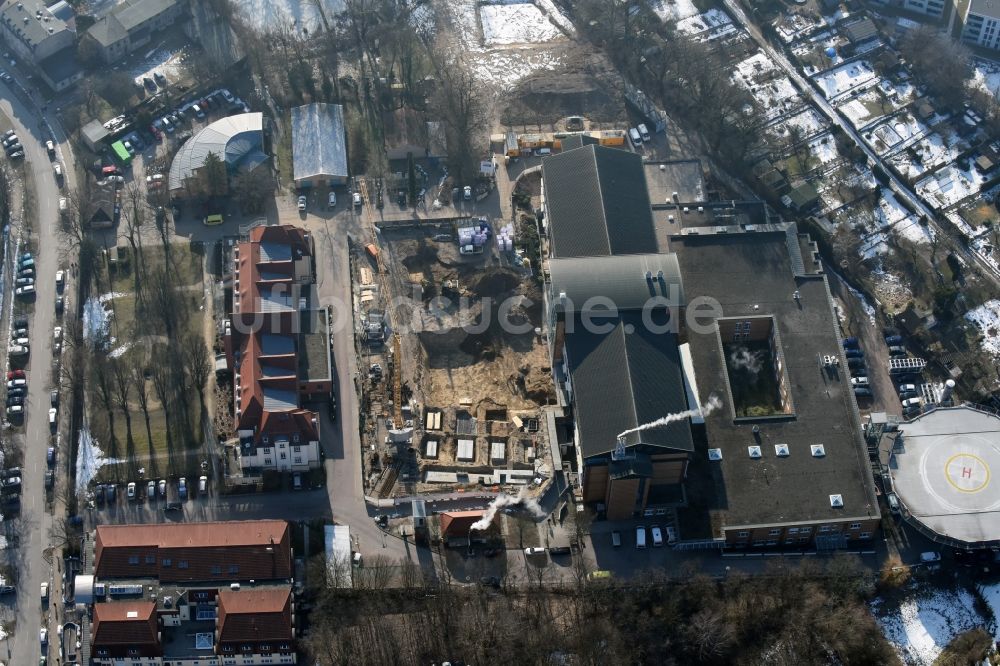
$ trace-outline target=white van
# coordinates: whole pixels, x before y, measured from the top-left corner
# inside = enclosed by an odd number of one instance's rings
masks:
[[[650,134],[645,124],[638,124],[637,129],[643,142],[650,142],[651,138]]]
[[[642,143],[641,136],[636,128],[629,128],[629,136],[632,143],[635,147],[639,147]]]
[[[539,148],[534,151],[534,154],[538,156],[547,156],[552,154],[551,148]]]
[[[901,401],[902,408],[916,407],[920,406],[921,402],[920,398],[915,397],[907,399]]]
[[[640,526],[636,528],[636,549],[646,549],[646,531],[644,526]]]
[[[661,529],[657,526],[652,526],[651,531],[652,543],[653,547],[663,547],[663,538]]]

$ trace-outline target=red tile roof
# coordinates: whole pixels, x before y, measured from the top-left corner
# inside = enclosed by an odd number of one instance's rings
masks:
[[[291,284],[294,274],[294,260],[268,260],[261,255],[261,243],[290,247],[290,256],[310,256],[311,248],[305,231],[292,225],[259,226],[251,230],[248,241],[239,244],[237,272],[239,283],[239,307],[233,318],[254,329],[253,333],[239,333],[239,326],[235,327],[237,337],[236,346],[239,350],[239,394],[236,400],[240,410],[237,426],[238,430],[255,430],[254,441],[258,444],[262,435],[274,436],[299,434],[302,442],[317,441],[318,435],[313,419],[314,413],[297,406],[295,410],[284,412],[277,418],[265,410],[263,388],[267,387],[299,393],[297,352],[269,356],[264,354],[261,335],[279,333],[291,334],[298,319],[298,312],[261,312],[261,287],[278,283]],[[273,368],[288,369],[288,374],[274,374]],[[273,277],[262,279],[262,271]],[[273,372],[264,373],[264,365]]]
[[[150,525],[103,525],[97,527],[95,537],[95,573],[99,579],[140,578],[155,577],[162,582],[267,580],[286,579],[292,576],[290,537],[288,523],[279,520],[197,523],[170,523]],[[147,564],[147,557],[154,559],[155,563]]]
[[[151,601],[135,600],[137,601],[119,601],[93,604],[92,641],[94,648],[105,648],[126,647],[139,649],[144,656],[154,656],[159,650],[158,629],[155,603]]]
[[[292,623],[291,592],[290,587],[242,590],[231,590],[223,589],[219,591],[218,617],[219,643],[282,641],[291,641],[294,635]]]
[[[470,510],[466,511],[440,512],[440,532],[442,537],[467,537],[473,524],[481,519],[486,513],[481,510]]]

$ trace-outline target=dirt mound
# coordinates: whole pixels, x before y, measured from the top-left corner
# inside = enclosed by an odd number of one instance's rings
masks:
[[[480,297],[496,297],[513,291],[521,284],[521,276],[517,273],[505,268],[490,268],[476,281],[470,285],[471,292]]]
[[[432,265],[438,262],[438,250],[436,246],[429,243],[414,241],[407,241],[399,251],[403,256],[401,262],[409,272],[422,272]]]

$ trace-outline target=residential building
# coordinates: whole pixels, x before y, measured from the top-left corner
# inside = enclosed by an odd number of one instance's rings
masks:
[[[75,41],[75,33],[67,22],[58,18],[46,5],[42,0],[6,0],[0,8],[0,32],[6,45],[21,59],[37,65],[48,58],[71,47]]]
[[[224,340],[229,366],[234,372],[234,406],[240,443],[236,453],[245,475],[256,477],[264,470],[294,471],[320,466],[319,421],[317,414],[303,407],[302,401],[328,398],[332,389],[332,357],[329,339],[329,313],[316,303],[312,237],[305,231],[290,225],[256,227],[233,249],[233,314],[226,324]]]
[[[813,244],[791,224],[781,223],[762,202],[698,201],[705,189],[698,163],[643,163],[638,155],[605,147],[585,145],[542,160],[542,199],[550,250],[544,295],[557,398],[573,419],[572,440],[562,456],[576,460],[582,500],[604,511],[609,521],[657,515],[677,528],[681,540],[729,548],[807,545],[831,549],[871,539],[880,518],[853,391],[842,353],[828,286]],[[720,309],[701,312],[706,300]]]
[[[962,18],[963,22],[961,37],[963,41],[990,49],[1000,48],[1000,3],[990,0],[969,0]]]
[[[291,108],[292,129],[293,175],[296,187],[313,187],[325,185],[342,185],[347,182],[348,168],[345,131],[342,106],[337,104],[315,103]]]
[[[84,642],[82,662],[105,666],[222,666],[250,664],[296,664],[293,583],[293,561],[288,522],[275,520],[146,525],[103,525],[96,528],[88,561],[94,562],[92,574],[76,576],[76,602],[92,606],[90,640]]]
[[[940,18],[944,16],[946,5],[945,0],[903,0],[902,7],[908,10],[936,18]]]
[[[227,184],[236,174],[267,168],[269,160],[265,147],[264,121],[261,112],[239,114],[223,118],[209,124],[184,143],[174,157],[170,167],[168,185],[172,198],[199,197],[203,195],[206,184],[200,175],[210,152],[224,162],[227,174]]]
[[[101,18],[88,30],[87,35],[98,47],[105,63],[113,63],[139,48],[148,45],[158,33],[171,25],[185,14],[186,4],[183,0],[123,0],[109,13]]]
[[[83,73],[76,60],[76,34],[72,23],[73,13],[64,0],[58,2],[49,7],[41,0],[5,0],[0,7],[0,36],[8,48],[20,59],[36,67],[42,79],[55,91],[64,90],[80,79]]]

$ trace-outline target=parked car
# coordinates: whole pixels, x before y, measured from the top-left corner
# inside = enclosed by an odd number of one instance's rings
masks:
[[[463,189],[463,199],[467,201],[472,199],[472,187],[467,185]]]
[[[178,512],[183,510],[183,505],[179,502],[173,501],[175,502],[167,502],[164,507],[164,512]]]
[[[524,549],[524,554],[527,556],[531,556],[540,555],[545,553],[545,547],[528,547]]]
[[[352,192],[352,202],[355,207],[360,207],[362,204],[362,198],[359,192]]]
[[[24,396],[14,396],[8,395],[6,399],[6,406],[19,405],[23,405],[25,400]]]
[[[872,392],[869,388],[862,386],[857,386],[853,389],[855,397],[872,397]]]
[[[852,385],[857,386],[869,386],[869,378],[866,376],[862,376],[858,377],[853,377],[851,380]]]
[[[23,387],[27,387],[27,379],[23,377],[16,377],[13,379],[7,381],[7,388]]]
[[[858,358],[847,358],[849,368],[853,368],[857,369],[865,367],[865,363],[864,359]]]
[[[899,345],[903,344],[904,340],[902,336],[898,335],[886,335],[884,339],[888,345]]]
[[[13,160],[20,159],[24,158],[24,154],[23,150],[16,150],[8,155],[9,158]]]
[[[864,352],[860,349],[845,349],[845,356],[848,358],[864,358]]]
[[[843,348],[859,348],[859,342],[858,338],[854,337],[849,337],[842,340]]]
[[[167,483],[165,479],[161,479],[158,484],[159,494],[161,498],[165,498],[167,493]]]
[[[116,490],[114,484],[107,484],[105,487],[105,494],[107,502],[110,504],[114,503],[116,494]]]
[[[30,277],[18,277],[15,281],[15,285],[19,286],[30,285],[34,285],[34,279]]]
[[[297,206],[299,211],[305,211],[307,207],[307,197],[303,195],[300,195],[297,200]]]
[[[917,390],[917,385],[910,383],[905,384],[901,384],[897,387],[900,393],[907,392],[911,392],[915,393]]]
[[[9,381],[15,379],[21,379],[25,378],[25,371],[22,369],[15,369],[7,372],[7,380]]]
[[[920,553],[920,558],[921,562],[926,563],[932,563],[941,561],[941,556],[939,552],[933,551],[928,551]]]
[[[895,357],[903,356],[907,356],[907,351],[905,347],[899,346],[889,346],[888,350],[891,356],[897,356]]]
[[[55,463],[56,457],[56,451],[55,447],[48,447],[47,454],[46,458],[48,466],[52,467]]]
[[[63,290],[65,283],[65,270],[58,270],[55,275],[56,285],[57,291],[61,292]]]
[[[50,428],[53,432],[57,429],[58,417],[58,409],[54,407],[51,407],[48,412]]]
[[[921,399],[916,397],[902,400],[901,404],[903,408],[918,407],[921,405]]]
[[[331,191],[328,195],[328,208],[331,209],[335,208],[336,204],[336,196],[335,192]]]
[[[185,477],[181,477],[178,481],[178,493],[179,499],[183,501],[187,499],[187,486]]]
[[[47,152],[50,157],[55,155],[55,147],[54,143],[51,139],[45,140],[45,147]]]
[[[24,407],[21,405],[17,405],[15,406],[11,406],[6,408],[6,414],[8,419],[14,419],[23,417],[24,411]]]
[[[130,501],[134,501],[136,497],[136,486],[135,482],[129,482],[127,485],[127,499]]]
[[[59,392],[57,389],[50,392],[50,406],[55,407],[59,407]]]
[[[162,73],[157,71],[158,72],[154,72],[153,77],[156,83],[162,88],[166,82],[166,77]]]
[[[155,499],[156,493],[156,482],[151,480],[147,484],[147,499],[151,501]]]

